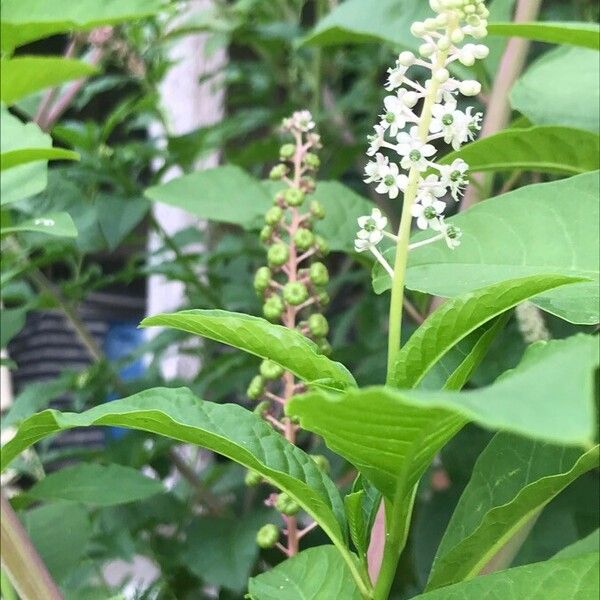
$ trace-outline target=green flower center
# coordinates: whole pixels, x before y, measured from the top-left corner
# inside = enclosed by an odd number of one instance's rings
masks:
[[[456,170],[450,174],[450,179],[451,181],[456,182],[460,181],[462,178],[462,174],[460,171]]]
[[[385,116],[385,118],[386,122],[390,124],[394,122],[395,121],[395,117],[394,113],[388,112],[387,112]]]
[[[386,186],[390,187],[395,184],[395,179],[392,175],[388,175],[384,177],[384,182]]]
[[[422,155],[420,151],[415,149],[410,152],[409,157],[411,161],[415,162],[419,161],[422,157]]]
[[[447,229],[446,234],[449,239],[456,239],[459,235],[459,230],[455,227],[451,225],[449,225]]]
[[[370,218],[369,219],[365,225],[364,228],[366,231],[371,232],[377,229],[377,227],[374,219]]]
[[[434,218],[438,215],[434,208],[430,206],[425,208],[423,213],[425,217],[429,220]]]
[[[449,126],[453,124],[454,122],[454,118],[452,114],[447,114],[442,117],[442,122],[445,126]]]

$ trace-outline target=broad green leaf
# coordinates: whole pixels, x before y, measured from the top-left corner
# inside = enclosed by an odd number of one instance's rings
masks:
[[[552,557],[552,559],[564,559],[578,557],[598,550],[600,546],[600,529],[596,529],[586,537],[564,548]]]
[[[586,22],[499,22],[489,22],[488,27],[489,36],[498,36],[522,37],[537,41],[578,46],[600,50],[600,29],[597,24]]]
[[[303,40],[303,44],[311,44],[325,46],[351,43],[376,42],[386,42],[412,48],[416,46],[418,41],[410,32],[410,27],[413,22],[431,16],[431,10],[426,3],[421,3],[410,0],[378,0],[375,6],[361,0],[347,0],[337,6],[319,22],[310,34]]]
[[[361,596],[346,565],[342,560],[339,554],[333,546],[321,546],[308,549],[285,561],[269,571],[250,579],[248,588],[250,600],[361,600]]]
[[[232,166],[225,166],[192,173],[148,189],[144,193],[149,199],[181,208],[201,218],[239,225],[250,229],[260,227],[264,219],[264,214],[272,205],[272,199],[260,182],[238,167]]]
[[[0,230],[0,234],[4,235],[21,232],[33,232],[62,237],[76,237],[78,232],[73,221],[68,213],[63,212],[45,215],[21,222],[13,226],[8,227],[4,227]]]
[[[594,438],[594,396],[593,375],[598,362],[596,340],[591,336],[579,335],[568,339],[539,344],[529,349],[520,365],[492,385],[485,388],[464,392],[412,390],[397,390],[387,387],[375,387],[347,390],[339,395],[316,390],[292,398],[287,405],[288,414],[299,417],[303,428],[321,435],[330,448],[347,459],[382,492],[389,501],[407,501],[413,488],[440,448],[468,422],[472,421],[487,429],[498,429],[557,444],[574,445],[591,444]]]
[[[597,598],[600,594],[598,579],[599,556],[596,552],[581,557],[563,560],[554,560],[537,563],[494,573],[417,596],[413,600],[567,600],[591,600]]]
[[[156,388],[142,392],[131,397],[106,403],[80,414],[46,410],[30,417],[21,423],[14,438],[2,448],[2,465],[3,469],[23,450],[45,437],[67,429],[102,425],[123,427],[156,433],[176,440],[205,447],[257,472],[295,499],[321,526],[341,552],[349,553],[344,543],[346,524],[343,503],[335,485],[305,452],[290,443],[259,417],[237,405],[220,405],[199,400],[187,389]]]
[[[400,388],[409,388],[417,386],[431,368],[454,346],[487,322],[531,297],[554,288],[580,281],[566,276],[539,275],[500,282],[451,299],[440,306],[415,332],[399,352],[390,379],[393,385]]]
[[[434,589],[475,577],[491,559],[519,529],[530,518],[580,475],[598,465],[598,446],[584,453],[577,449],[546,444],[510,434],[501,433],[496,435],[477,460],[471,479],[461,497],[438,549],[429,580],[428,589]]]
[[[24,328],[27,313],[30,308],[26,303],[26,305],[13,308],[0,308],[0,348],[5,348],[10,340],[18,334]],[[6,426],[4,424],[6,417],[2,417],[2,427]]]
[[[0,99],[7,104],[13,104],[18,100],[30,94],[48,87],[55,86],[70,80],[92,75],[98,72],[98,68],[88,63],[79,60],[59,57],[39,56],[20,56],[16,58],[0,59]]]
[[[128,20],[137,19],[157,13],[164,3],[160,0],[77,0],[77,2],[61,2],[58,8],[54,2],[39,2],[39,0],[2,0],[1,33],[1,44],[2,50],[10,52],[16,47],[35,40],[75,29],[89,29],[101,25],[114,25]]]
[[[370,213],[373,207],[372,203],[349,188],[337,182],[318,182],[313,198],[322,203],[325,210],[325,219],[317,223],[315,229],[327,242],[331,250],[354,253],[354,241],[356,233],[358,217]]]
[[[536,125],[563,125],[598,132],[600,124],[600,54],[594,50],[579,48],[559,48],[545,54],[530,67],[514,86],[510,95],[512,107],[520,112]]]
[[[216,519],[215,516],[195,518],[186,531],[186,540],[182,558],[185,565],[204,582],[240,593],[244,591],[259,551],[256,541],[256,534],[261,527],[268,522],[268,513],[264,512],[246,515],[242,518],[221,517]],[[339,552],[334,550],[338,557],[342,560]]]
[[[163,493],[165,489],[161,482],[150,478],[133,468],[115,464],[103,465],[90,463],[67,467],[50,474],[38,482],[27,491],[27,495],[38,500],[68,500],[98,506],[112,506],[142,500]]]
[[[262,358],[268,358],[291,372],[304,381],[328,380],[342,387],[355,385],[353,377],[341,363],[334,362],[322,354],[314,343],[297,331],[278,325],[272,324],[264,319],[244,314],[218,310],[189,310],[176,313],[151,316],[142,321],[141,326],[164,326],[181,330],[233,346]]]
[[[4,152],[0,156],[0,171],[4,171],[27,163],[51,160],[79,160],[80,156],[77,152],[71,151],[66,149],[50,147],[51,148],[21,148]]]
[[[510,129],[479,140],[445,156],[441,162],[447,164],[460,157],[469,164],[469,168],[471,172],[492,171],[503,171],[519,169],[546,172],[566,173],[574,175],[598,169],[598,156],[600,152],[600,138],[596,133],[567,127],[549,126],[539,126],[523,129]]]
[[[599,270],[600,252],[598,246],[597,223],[599,219],[599,174],[595,171],[560,181],[528,186],[481,203],[449,220],[463,229],[460,247],[452,251],[442,243],[427,245],[410,253],[407,277],[407,288],[446,297],[454,296],[505,280],[545,273],[587,278],[591,281],[558,288],[534,298],[532,302],[544,310],[574,323],[594,324],[599,321]],[[374,269],[374,287],[378,294],[390,288],[390,277],[376,265]],[[414,240],[420,240],[424,236],[418,235]]]
[[[150,207],[149,202],[143,198],[127,198],[115,196],[107,194],[99,194],[96,198],[96,204],[98,216],[98,223],[109,248],[112,250],[116,249],[132,230],[137,226],[147,213]]]
[[[76,503],[61,501],[32,509],[19,514],[23,524],[42,559],[57,582],[61,581],[75,568],[79,565],[86,552],[86,547],[92,535],[91,523],[86,509]]]

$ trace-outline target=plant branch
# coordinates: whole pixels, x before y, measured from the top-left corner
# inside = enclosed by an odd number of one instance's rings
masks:
[[[2,492],[1,496],[0,529],[0,548],[2,568],[5,570],[18,593],[23,600],[63,600],[63,596],[9,502]]]
[[[525,63],[530,45],[530,41],[525,38],[510,38],[498,68],[498,74],[494,82],[481,131],[481,138],[486,137],[498,132],[505,128],[509,121],[511,110],[509,100],[509,92],[522,71]],[[460,205],[460,210],[466,210],[481,199],[482,195],[477,186],[478,183],[483,193],[489,190],[491,176],[484,174],[473,175],[475,185],[470,185]],[[537,20],[541,6],[543,0],[517,0],[514,22],[527,22]]]

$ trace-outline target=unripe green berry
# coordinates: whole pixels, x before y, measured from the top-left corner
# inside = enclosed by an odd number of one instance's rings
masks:
[[[247,389],[247,395],[251,400],[255,400],[259,398],[262,394],[264,390],[264,381],[263,379],[259,374],[252,379]]]
[[[274,206],[268,210],[265,216],[265,220],[268,225],[273,226],[279,223],[283,216],[283,211],[281,207],[277,206]]]
[[[329,273],[327,268],[322,262],[316,262],[310,265],[309,276],[312,282],[317,286],[325,286],[329,281]]]
[[[297,207],[303,204],[305,195],[303,191],[299,189],[295,188],[289,188],[285,190],[284,195],[285,202],[290,206]]]
[[[285,285],[283,292],[283,296],[286,302],[294,306],[300,305],[307,300],[308,296],[308,291],[307,287],[303,283],[297,282],[290,282]]]
[[[254,279],[254,288],[256,292],[260,294],[264,292],[268,288],[271,278],[271,271],[266,267],[260,267],[256,272]]]
[[[244,480],[246,485],[250,487],[259,485],[262,481],[262,478],[260,474],[252,470],[248,470],[245,476]]]
[[[318,302],[321,306],[327,306],[330,302],[330,298],[329,294],[325,291],[323,291],[318,294],[317,298]]]
[[[294,242],[299,250],[304,251],[311,247],[315,241],[315,237],[313,233],[308,229],[304,228],[299,228],[294,237]]]
[[[289,249],[285,244],[281,243],[276,243],[269,248],[267,255],[269,265],[276,266],[280,266],[286,263],[289,257]]]
[[[312,200],[310,206],[310,211],[312,215],[318,219],[325,219],[325,210],[322,204],[316,200]]]
[[[312,153],[307,153],[304,158],[304,162],[309,168],[314,169],[318,169],[320,165],[320,160],[318,156],[316,154]]]
[[[318,250],[321,255],[325,256],[329,253],[330,249],[329,245],[325,239],[321,236],[316,236],[315,238],[315,242]]]
[[[253,413],[258,415],[261,416],[266,412],[267,412],[270,407],[270,402],[267,400],[263,400],[257,404],[253,411]]]
[[[292,499],[289,495],[285,493],[278,494],[275,504],[275,508],[281,513],[287,516],[293,516],[297,514],[300,510],[299,504]]]
[[[327,473],[330,471],[330,464],[328,460],[325,456],[321,455],[311,455],[312,460],[315,462],[320,469]]]
[[[284,144],[280,149],[280,155],[281,159],[291,159],[294,155],[296,150],[296,146],[294,144],[288,143],[289,144]]]
[[[269,174],[270,179],[275,181],[280,180],[287,174],[288,169],[285,164],[281,164],[274,166],[271,170]]]
[[[280,296],[275,295],[268,298],[263,306],[263,313],[266,318],[271,321],[276,321],[280,318],[282,313],[284,309],[284,305],[283,301]]]
[[[264,379],[269,380],[275,380],[281,377],[284,373],[284,369],[280,366],[274,362],[270,360],[264,360],[260,366],[260,373]]]
[[[261,242],[266,243],[270,240],[273,234],[273,229],[272,227],[267,225],[268,226],[263,227],[261,230],[259,237]]]
[[[256,542],[258,546],[265,549],[274,547],[277,542],[279,538],[280,534],[279,530],[277,526],[273,524],[267,524],[262,527],[258,532],[256,538]]]
[[[314,340],[317,344],[321,353],[326,356],[330,355],[332,351],[332,348],[328,341],[324,338],[320,339]]]
[[[308,320],[308,326],[310,331],[312,335],[319,338],[324,337],[328,334],[329,330],[329,325],[327,320],[322,314],[316,313],[310,316]]]

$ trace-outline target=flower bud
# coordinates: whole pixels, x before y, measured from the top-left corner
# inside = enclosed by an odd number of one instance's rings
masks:
[[[261,229],[259,236],[260,241],[264,243],[268,243],[271,238],[273,234],[273,228],[270,226],[266,226]]]
[[[321,338],[326,336],[329,332],[329,325],[327,320],[322,314],[316,313],[310,316],[308,320],[308,326],[310,331],[313,336]]]
[[[486,46],[482,44],[476,44],[478,45],[474,45],[473,51],[476,58],[480,60],[482,60],[488,57],[489,53],[489,48]]]
[[[280,318],[282,313],[284,309],[284,305],[283,301],[280,296],[274,295],[267,299],[263,306],[263,313],[266,318],[271,321],[276,321]]]
[[[452,33],[450,37],[451,41],[455,44],[459,44],[463,42],[465,35],[464,37],[464,32],[460,29],[455,29]]]
[[[313,244],[315,240],[314,234],[308,229],[304,228],[300,228],[294,235],[294,242],[298,249],[302,251],[308,250]]]
[[[412,34],[416,37],[421,37],[427,32],[423,23],[417,21],[412,24],[410,29]]]
[[[316,262],[310,265],[309,275],[311,282],[317,286],[325,286],[329,281],[329,273],[327,268],[322,262]]]
[[[316,463],[318,467],[326,473],[330,472],[330,464],[328,460],[325,456],[321,455],[311,455],[311,459]]]
[[[259,375],[258,375],[253,378],[248,387],[246,394],[250,400],[257,400],[262,394],[264,390],[264,382],[263,378]]]
[[[318,169],[320,165],[320,161],[319,157],[315,154],[310,152],[305,154],[304,161],[305,165],[312,169]]]
[[[436,46],[428,42],[419,46],[419,54],[424,57],[427,58],[431,57],[436,51]]]
[[[266,359],[260,364],[260,373],[263,378],[267,380],[275,380],[281,377],[284,373],[284,369],[276,363],[270,360]]]
[[[289,250],[287,246],[283,243],[276,243],[269,248],[267,255],[269,265],[274,266],[280,266],[284,264],[288,261],[289,257]]]
[[[437,46],[439,50],[445,51],[450,49],[449,48],[451,47],[451,42],[448,36],[442,36],[437,42]]]
[[[296,146],[291,143],[287,143],[289,144],[284,144],[280,149],[280,156],[282,160],[290,159],[293,157],[296,151]]]
[[[459,89],[460,93],[466,96],[474,96],[478,95],[481,91],[481,84],[474,80],[466,80],[459,83]]]
[[[291,498],[288,494],[284,493],[280,493],[277,497],[275,504],[275,508],[281,513],[287,516],[294,516],[300,511],[300,507],[298,503]]]
[[[436,81],[442,84],[446,82],[447,82],[450,77],[449,71],[447,69],[443,68],[436,71],[433,76]]]
[[[318,219],[325,219],[325,210],[322,204],[316,200],[312,200],[310,206],[310,211],[312,215]]]
[[[263,400],[257,404],[253,411],[254,414],[261,416],[265,413],[267,412],[270,407],[270,402],[267,400]]]
[[[435,18],[427,18],[423,23],[424,26],[427,31],[431,32],[437,30],[438,27]]]
[[[254,279],[254,288],[256,292],[260,294],[264,292],[269,286],[272,274],[268,267],[260,267],[256,272]]]
[[[258,473],[252,470],[248,470],[245,476],[244,481],[247,486],[251,487],[259,485],[262,481],[262,476]]]
[[[416,60],[415,54],[409,51],[405,51],[399,54],[398,61],[402,66],[408,67],[412,66]]]
[[[265,220],[267,224],[273,226],[279,223],[283,216],[283,212],[282,208],[278,206],[274,206],[268,210],[265,216]]]
[[[273,167],[270,172],[269,177],[272,180],[279,180],[283,178],[287,173],[287,168],[284,164],[280,164]]]
[[[409,108],[413,108],[417,103],[419,99],[419,95],[415,92],[413,91],[408,91],[402,96],[402,100],[405,105]]]
[[[262,527],[258,532],[256,538],[256,542],[258,546],[264,549],[272,548],[277,542],[279,538],[280,533],[278,527],[273,524],[267,524]]]
[[[283,292],[283,296],[286,302],[287,302],[293,306],[297,306],[305,302],[308,298],[308,290],[305,284],[298,282],[288,282],[284,287]]]
[[[288,205],[296,207],[302,205],[304,198],[304,192],[299,189],[295,188],[287,188],[284,193],[284,199]]]

